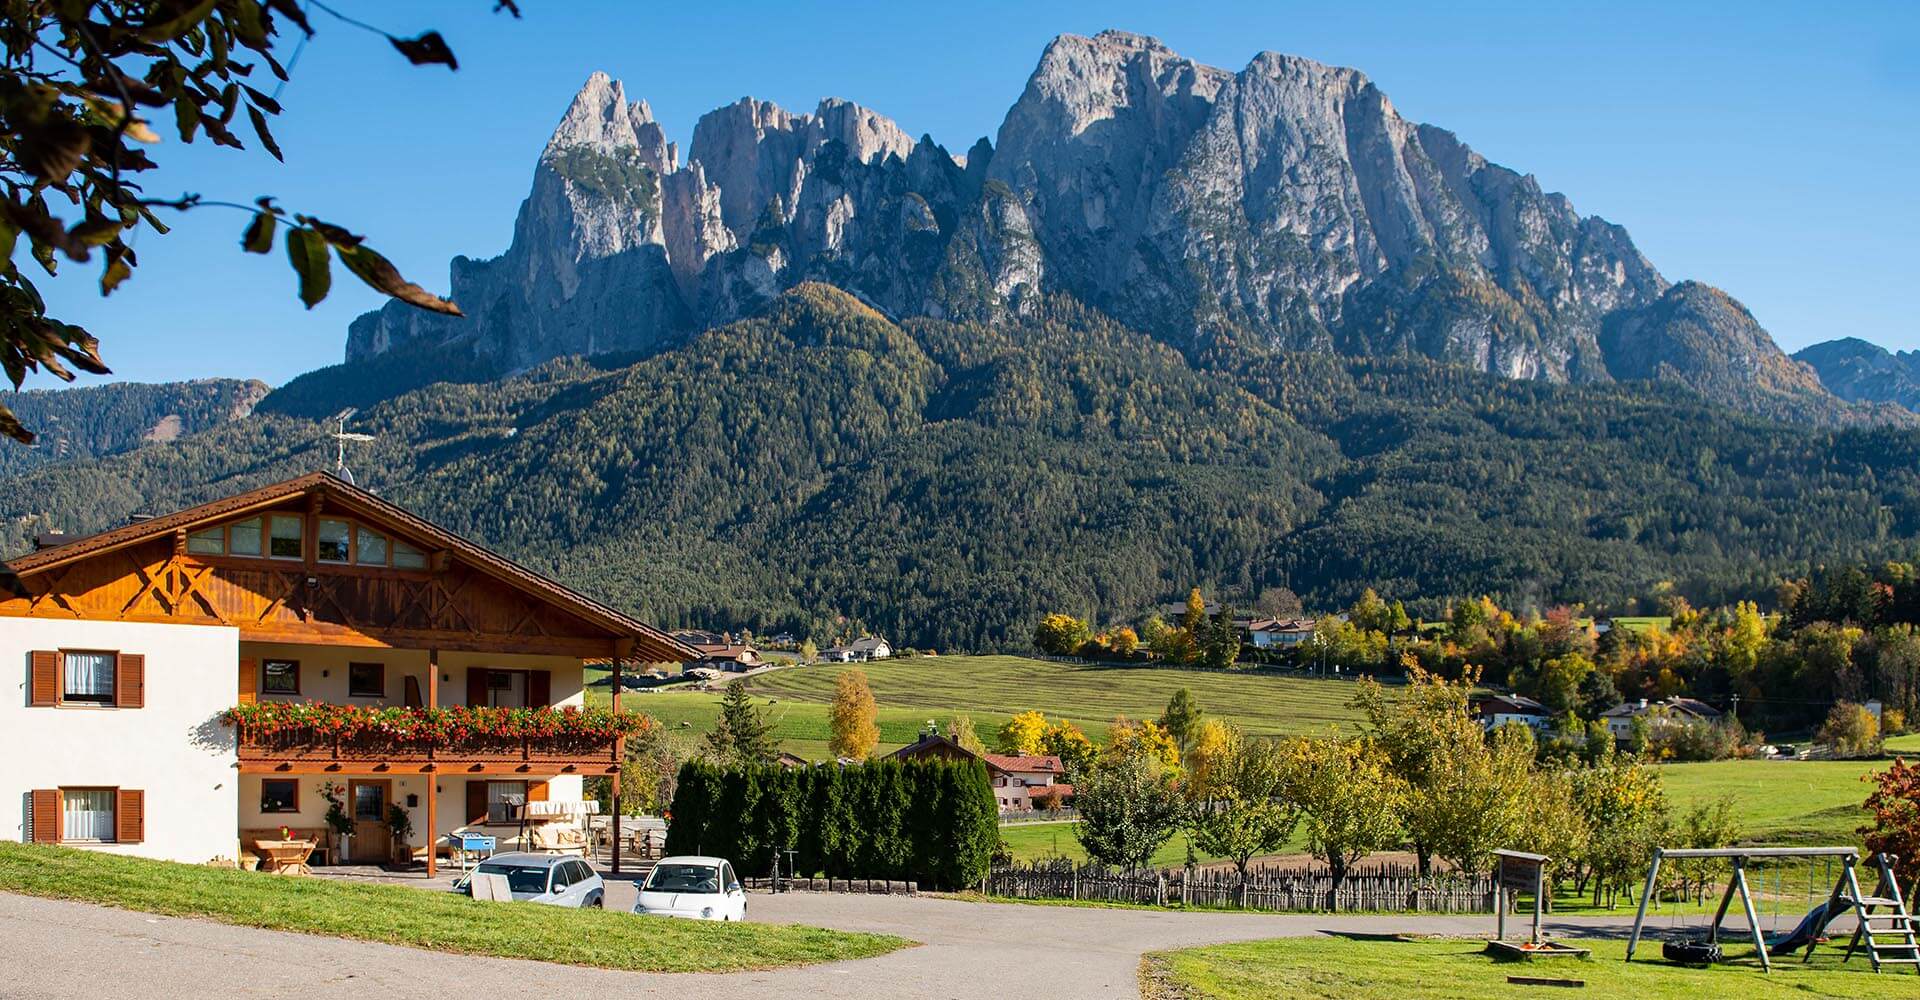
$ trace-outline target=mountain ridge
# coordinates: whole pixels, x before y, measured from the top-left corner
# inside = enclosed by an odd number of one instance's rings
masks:
[[[542,153],[507,251],[491,260],[453,259],[451,284],[469,319],[433,316],[392,303],[351,323],[346,358],[359,360],[409,344],[465,343],[502,373],[570,354],[655,350],[751,314],[803,281],[831,282],[895,316],[986,321],[1022,316],[1040,294],[1067,294],[1187,352],[1224,340],[1272,348],[1367,356],[1418,355],[1515,378],[1609,382],[1618,370],[1691,383],[1726,404],[1826,423],[1890,418],[1840,401],[1779,349],[1743,306],[1667,298],[1671,285],[1616,224],[1576,213],[1566,196],[1544,191],[1533,177],[1491,163],[1443,128],[1406,121],[1362,72],[1267,51],[1236,73],[1190,61],[1150,37],[1111,30],[1090,38],[1063,34],[1049,44],[997,133],[959,156],[868,108],[833,98],[802,114],[747,97],[699,118],[684,163],[644,101],[630,101],[622,84],[596,72],[575,96]],[[1631,345],[1610,358],[1607,342]]]

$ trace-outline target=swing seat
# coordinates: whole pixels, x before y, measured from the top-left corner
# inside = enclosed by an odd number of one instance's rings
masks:
[[[1662,949],[1663,957],[1668,961],[1691,966],[1706,966],[1724,961],[1724,954],[1719,943],[1696,937],[1672,938],[1663,941]]]

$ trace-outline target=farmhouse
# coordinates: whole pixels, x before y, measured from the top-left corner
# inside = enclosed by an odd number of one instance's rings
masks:
[[[1315,620],[1302,618],[1290,619],[1257,618],[1250,621],[1246,628],[1248,640],[1255,648],[1292,648],[1308,642],[1314,637]]]
[[[846,644],[830,648],[821,652],[820,657],[824,662],[864,662],[889,658],[892,654],[892,649],[885,639],[869,636],[864,636]]]
[[[922,732],[916,742],[893,752],[890,756],[902,760],[925,759],[978,759],[986,766],[997,803],[1003,813],[1036,809],[1036,801],[1059,803],[1072,799],[1073,787],[1063,782],[1064,770],[1060,758],[1054,755],[1027,755],[975,754],[932,728]]]
[[[1552,723],[1552,713],[1548,708],[1536,700],[1516,694],[1496,694],[1478,700],[1476,706],[1482,724],[1490,730],[1511,722],[1522,724],[1536,730],[1544,730]]]
[[[583,712],[583,663],[611,663],[618,709],[622,665],[692,659],[694,652],[671,637],[325,473],[315,473],[42,549],[11,561],[27,596],[0,598],[0,661],[15,671],[24,696],[0,710],[0,829],[20,838],[188,862],[241,857],[286,827],[322,841],[329,796],[339,799],[352,826],[344,861],[404,858],[456,828],[523,811],[546,817],[580,812],[584,776],[617,775],[624,753],[618,717]],[[534,709],[516,730],[485,707]],[[390,821],[397,813],[416,832],[397,844]],[[451,717],[466,723],[434,731],[429,722]]]
[[[1651,702],[1647,699],[1624,703],[1606,711],[1601,716],[1610,732],[1617,741],[1625,742],[1631,738],[1633,718],[1645,717],[1653,728],[1685,725],[1697,722],[1714,722],[1723,715],[1720,711],[1696,699],[1675,696],[1663,700]]]
[[[684,671],[703,667],[728,672],[745,672],[761,665],[762,661],[757,648],[731,633],[717,633],[698,630],[681,630],[671,633],[673,638],[692,649],[698,656],[684,665]]]

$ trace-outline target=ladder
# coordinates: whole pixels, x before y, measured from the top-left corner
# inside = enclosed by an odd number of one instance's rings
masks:
[[[1858,947],[1863,945],[1876,973],[1885,965],[1909,965],[1920,973],[1920,940],[1916,940],[1916,928],[1893,870],[1891,857],[1883,853],[1875,855],[1874,862],[1879,874],[1879,884],[1872,896],[1862,894],[1854,866],[1850,864],[1845,869],[1849,901],[1857,908],[1858,924],[1842,962],[1849,960]],[[1885,912],[1875,913],[1875,908],[1883,908]]]

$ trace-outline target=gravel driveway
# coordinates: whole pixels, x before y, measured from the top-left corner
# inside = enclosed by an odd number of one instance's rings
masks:
[[[790,997],[908,1000],[1000,1000],[1033,993],[1041,981],[1047,996],[1064,1000],[1135,998],[1139,957],[1146,951],[1224,941],[1337,932],[1490,934],[1491,917],[1275,915],[1176,912],[981,903],[947,899],[799,893],[751,897],[752,919],[894,933],[924,944],[877,958],[780,971],[727,974],[640,974],[447,954],[403,947],[222,925],[0,893],[0,941],[5,942],[6,972],[0,979],[0,998],[207,997],[284,997],[343,988],[402,998],[611,995],[703,1000]],[[1567,930],[1621,929],[1630,916],[1558,923]]]

